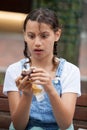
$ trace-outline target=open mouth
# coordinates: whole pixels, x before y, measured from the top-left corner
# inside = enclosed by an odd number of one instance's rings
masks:
[[[35,49],[34,52],[37,53],[42,53],[44,51],[40,49]]]

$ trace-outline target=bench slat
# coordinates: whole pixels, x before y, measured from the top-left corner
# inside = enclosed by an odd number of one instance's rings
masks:
[[[0,111],[4,111],[9,112],[9,110],[8,99],[6,98],[0,98]]]
[[[85,93],[81,95],[77,100],[77,105],[82,106],[87,106],[87,93]]]
[[[8,129],[11,122],[10,115],[8,112],[0,112],[0,128],[4,129],[2,128],[7,129]]]
[[[80,128],[85,129],[87,129],[87,122],[83,121],[75,120],[73,121],[74,125],[74,129],[77,130]]]
[[[75,111],[74,118],[75,119],[85,121],[87,121],[87,107],[81,107],[77,106]]]

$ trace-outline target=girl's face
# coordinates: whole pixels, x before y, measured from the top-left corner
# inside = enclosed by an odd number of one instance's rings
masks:
[[[32,58],[41,59],[48,57],[52,57],[53,55],[53,51],[54,43],[56,40],[57,42],[60,36],[60,31],[58,31],[54,33],[55,32],[51,29],[50,25],[43,23],[38,23],[37,21],[33,21],[29,20],[27,23],[25,32],[24,33],[24,38],[27,43],[29,51],[30,54]]]

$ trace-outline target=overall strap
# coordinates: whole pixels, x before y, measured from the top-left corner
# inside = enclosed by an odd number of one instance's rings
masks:
[[[60,78],[62,74],[63,70],[64,64],[66,60],[62,58],[60,58],[60,62],[56,73],[56,77],[59,77]]]
[[[29,61],[28,58],[25,58],[20,61],[21,62],[22,70],[25,69],[29,69],[29,64],[26,63]]]
[[[62,95],[62,91],[61,80],[61,76],[63,71],[64,65],[64,64],[66,60],[62,58],[60,58],[60,62],[56,72],[56,75],[55,82],[59,84],[60,88],[60,97]]]

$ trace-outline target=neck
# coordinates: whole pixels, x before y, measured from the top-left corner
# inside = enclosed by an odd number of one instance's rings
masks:
[[[35,59],[34,60],[31,56],[31,61],[32,63],[31,64],[32,66],[44,68],[44,69],[53,67],[53,61],[52,63],[53,56],[49,57],[51,58],[38,59],[39,60]]]

